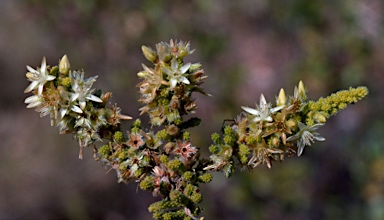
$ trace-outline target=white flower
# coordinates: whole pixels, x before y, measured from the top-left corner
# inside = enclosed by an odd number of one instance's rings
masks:
[[[75,112],[80,114],[83,113],[82,109],[75,105],[73,101],[70,100],[72,100],[71,95],[72,97],[73,93],[68,92],[64,90],[63,90],[59,92],[61,93],[60,94],[63,99],[67,101],[67,103],[66,105],[62,105],[59,111],[60,115],[60,118],[63,118],[71,109],[74,113]]]
[[[168,76],[168,77],[170,84],[170,88],[173,89],[176,85],[176,84],[181,82],[185,84],[190,84],[190,81],[184,76],[187,74],[185,74],[189,69],[191,65],[191,63],[188,63],[184,65],[180,68],[178,67],[178,63],[176,59],[174,57],[171,62],[171,69],[167,68],[163,68],[163,70]]]
[[[81,111],[82,109],[83,111],[86,105],[86,99],[89,100],[97,102],[103,102],[100,98],[96,96],[91,94],[93,92],[93,88],[91,91],[91,88],[93,84],[96,80],[97,76],[89,78],[85,80],[84,79],[84,72],[72,72],[71,74],[71,78],[72,90],[75,92],[71,94],[71,98],[70,99],[72,103],[76,100],[78,100]]]
[[[260,102],[259,107],[257,104],[255,109],[243,106],[241,108],[245,111],[251,114],[257,116],[252,119],[253,122],[261,122],[266,121],[270,122],[272,121],[272,117],[270,115],[284,108],[284,106],[279,106],[274,108],[270,108],[270,104],[266,102],[266,100],[263,94],[261,94],[260,98]]]
[[[28,104],[27,107],[28,108],[33,108],[41,105],[44,101],[45,100],[41,97],[37,95],[32,95],[34,96],[27,97],[24,102],[24,103]]]
[[[26,93],[31,91],[37,87],[38,87],[38,95],[41,96],[43,89],[44,84],[47,82],[52,80],[56,78],[55,76],[49,75],[46,67],[46,61],[45,57],[44,57],[41,64],[41,67],[36,70],[29,66],[26,66],[29,72],[27,73],[27,77],[30,82],[31,80],[31,84],[23,91]]]
[[[326,139],[319,134],[320,133],[314,132],[314,131],[318,129],[320,127],[324,125],[325,124],[319,123],[311,126],[307,126],[301,122],[298,122],[299,130],[300,128],[299,132],[292,136],[291,136],[285,140],[288,141],[292,141],[299,140],[298,143],[298,156],[302,155],[303,150],[306,145],[310,146],[312,141],[313,144],[315,140],[319,141],[323,141]]]

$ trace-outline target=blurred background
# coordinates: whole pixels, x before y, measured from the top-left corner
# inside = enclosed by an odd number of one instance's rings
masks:
[[[196,115],[204,120],[201,126],[191,130],[193,143],[201,149],[206,158],[211,133],[219,130],[224,119],[230,119],[241,112],[240,105],[254,106],[262,92],[273,104],[281,86],[290,95],[300,79],[309,89],[309,98],[314,99],[351,86],[366,85],[370,91],[368,98],[334,116],[318,131],[328,140],[306,148],[301,158],[288,158],[281,164],[275,163],[271,170],[261,166],[252,173],[239,171],[229,180],[220,173],[214,175],[214,181],[202,187],[206,219],[384,219],[384,148],[383,144],[384,114],[384,2],[380,0],[293,0],[289,1],[269,0],[241,0],[237,1],[199,0],[188,1],[128,0],[105,1],[101,0],[70,1],[30,0],[20,1],[0,0],[0,149],[0,219],[151,219],[147,206],[157,200],[149,193],[138,190],[137,183],[118,184],[116,175],[92,159],[92,149],[86,150],[83,161],[78,159],[78,146],[70,135],[59,135],[56,127],[50,127],[49,118],[40,118],[36,112],[25,108],[24,99],[30,95],[22,93],[29,83],[25,78],[26,66],[40,67],[42,57],[46,56],[48,64],[55,65],[64,54],[68,54],[72,68],[85,70],[87,76],[99,75],[94,87],[113,92],[112,101],[121,106],[125,114],[138,117],[139,95],[135,86],[139,81],[135,74],[141,70],[141,63],[149,64],[141,54],[141,45],[155,46],[157,42],[178,39],[191,42],[191,47],[196,49],[195,53],[187,58],[187,62],[201,62],[208,77],[204,89],[214,97],[205,97],[196,93],[199,109]]]

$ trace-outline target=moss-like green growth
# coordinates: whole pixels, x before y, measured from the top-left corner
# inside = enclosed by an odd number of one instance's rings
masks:
[[[124,142],[124,136],[122,132],[121,131],[117,131],[115,132],[113,137],[116,142],[120,143]]]
[[[210,173],[204,173],[204,174],[199,176],[198,179],[200,182],[206,183],[211,182],[213,177],[212,176]]]
[[[109,145],[107,144],[102,146],[98,149],[98,153],[104,157],[106,158],[107,157],[111,155],[112,153]]]

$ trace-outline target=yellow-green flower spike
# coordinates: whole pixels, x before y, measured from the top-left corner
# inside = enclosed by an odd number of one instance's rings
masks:
[[[363,87],[352,88],[352,87],[348,90],[343,90],[333,94],[325,98],[320,98],[317,102],[312,101],[308,102],[308,108],[309,112],[318,112],[325,117],[328,118],[333,115],[334,115],[339,111],[347,107],[348,104],[352,104],[358,102],[364,98],[368,95],[368,91],[367,87]],[[313,116],[319,116],[317,113]],[[315,121],[315,118],[311,119]],[[316,119],[319,120],[319,118]]]

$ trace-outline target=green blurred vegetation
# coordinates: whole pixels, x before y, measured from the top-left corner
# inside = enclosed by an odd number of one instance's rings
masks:
[[[82,162],[77,159],[77,144],[69,136],[57,135],[57,128],[50,128],[48,118],[40,119],[37,113],[26,110],[22,100],[27,96],[21,92],[28,84],[25,78],[25,65],[38,66],[45,55],[48,63],[56,63],[64,54],[68,54],[72,68],[83,68],[88,76],[100,75],[94,86],[113,93],[113,101],[123,108],[123,113],[137,117],[139,109],[136,74],[146,62],[139,49],[142,44],[154,47],[155,43],[176,39],[189,41],[196,52],[188,59],[202,63],[208,78],[205,88],[213,97],[197,96],[199,108],[197,114],[203,119],[202,126],[191,131],[193,143],[207,153],[211,135],[205,135],[219,130],[224,119],[231,119],[241,111],[240,105],[253,105],[263,92],[269,102],[273,102],[280,88],[284,87],[289,94],[293,94],[293,87],[302,79],[309,90],[309,97],[314,99],[351,86],[366,85],[371,91],[367,99],[333,117],[319,132],[328,140],[309,147],[301,158],[288,158],[283,164],[275,164],[270,170],[262,167],[253,173],[238,172],[228,180],[221,175],[215,175],[213,182],[203,188],[206,219],[384,219],[384,146],[381,140],[384,130],[384,61],[384,2],[377,0],[301,0],[283,1],[273,0],[207,1],[203,0],[189,1],[122,0],[110,1],[69,1],[31,0],[21,1],[1,0],[0,5],[0,44],[1,104],[0,186],[0,219],[150,219],[146,206],[157,200],[145,192],[137,192],[135,182],[128,185],[117,184],[115,174],[103,169],[102,164],[93,162],[91,148]]]

